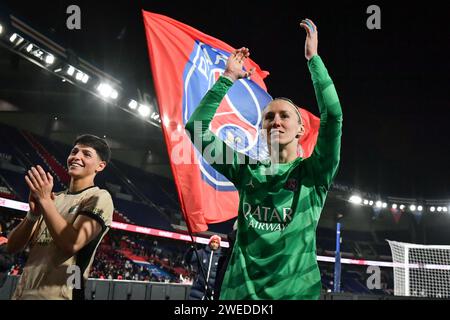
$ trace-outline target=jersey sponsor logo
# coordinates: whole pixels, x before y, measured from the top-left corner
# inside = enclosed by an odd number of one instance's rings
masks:
[[[244,218],[249,222],[248,226],[251,227],[262,230],[271,231],[283,231],[292,220],[292,209],[284,207],[280,208],[269,207],[257,205],[252,206],[252,205],[244,201],[243,206]]]
[[[259,130],[262,119],[262,110],[272,99],[268,93],[251,80],[247,79],[241,79],[234,84],[221,103],[210,126],[211,131],[234,150],[247,155],[253,159],[260,159],[267,156],[267,148],[264,139],[260,139]],[[214,84],[223,72],[230,53],[212,47],[197,40],[183,75],[183,121],[186,123],[203,97]],[[235,190],[234,185],[210,166],[203,158],[196,148],[196,153],[200,161],[200,168],[202,175],[202,179],[217,190],[222,191]]]
[[[50,244],[53,240],[53,239],[47,227],[43,227],[45,228],[41,231],[41,233],[38,237],[36,243],[40,245],[46,246]]]
[[[251,219],[248,225],[248,226],[256,229],[268,231],[274,232],[272,231],[283,231],[287,226],[287,224],[285,223],[268,223],[258,222],[257,220]]]

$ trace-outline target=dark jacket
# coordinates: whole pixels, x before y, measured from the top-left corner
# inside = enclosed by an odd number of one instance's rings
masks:
[[[236,230],[232,230],[228,235],[229,248],[227,249],[226,254],[221,256],[218,263],[218,270],[216,279],[215,283],[214,294],[214,300],[219,300],[221,287],[227,267],[229,263],[236,238],[237,231]]]
[[[193,252],[191,263],[194,268],[197,272],[197,275],[193,283],[190,294],[189,299],[192,300],[211,300],[214,293],[214,289],[217,271],[218,271],[218,262],[221,255],[221,251],[220,247],[217,251],[212,251],[208,245],[205,249],[198,250],[198,255],[200,259],[201,265],[204,271],[204,275],[198,267],[197,255]],[[208,279],[208,293],[206,294],[205,286],[206,282],[204,277],[205,275]]]
[[[13,256],[7,252],[6,248],[6,244],[2,244],[4,245],[0,245],[0,289],[6,281],[8,273],[13,263]]]

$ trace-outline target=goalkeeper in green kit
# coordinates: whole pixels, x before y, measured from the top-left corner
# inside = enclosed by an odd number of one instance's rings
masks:
[[[316,229],[327,193],[337,172],[340,156],[341,135],[343,118],[340,103],[333,83],[317,51],[318,43],[317,28],[311,20],[305,19],[299,25],[306,31],[305,53],[320,112],[320,127],[316,145],[311,156],[305,159],[298,155],[299,138],[305,133],[299,109],[290,99],[278,98],[270,102],[263,111],[261,134],[267,137],[270,157],[267,161],[257,161],[232,150],[208,129],[219,105],[234,81],[251,76],[253,70],[243,71],[243,63],[250,53],[246,47],[232,53],[228,60],[224,73],[204,97],[186,125],[193,141],[201,139],[202,145],[197,147],[201,153],[207,148],[213,151],[215,159],[223,157],[224,162],[210,164],[234,184],[239,193],[239,205],[237,234],[231,257],[223,281],[220,299],[318,299],[321,291],[321,279],[316,257]]]

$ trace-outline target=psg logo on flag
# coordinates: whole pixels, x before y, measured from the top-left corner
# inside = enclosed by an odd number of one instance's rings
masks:
[[[260,137],[259,132],[262,120],[262,110],[272,99],[268,93],[250,79],[241,79],[234,84],[228,92],[218,109],[209,129],[229,146],[239,153],[243,153],[253,159],[261,160],[267,157],[267,150],[266,141]],[[212,47],[201,42],[197,41],[186,65],[183,75],[183,101],[182,112],[185,125],[189,118],[204,96],[217,80],[224,70],[230,53]],[[201,156],[199,151],[195,149],[198,158],[203,180],[219,191],[228,191],[235,190],[233,184],[211,167]]]

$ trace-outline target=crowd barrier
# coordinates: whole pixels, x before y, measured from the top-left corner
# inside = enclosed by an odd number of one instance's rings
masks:
[[[157,282],[130,281],[124,280],[112,280],[88,279],[85,290],[85,296],[86,300],[187,300],[189,296],[191,284],[181,284]],[[327,293],[321,295],[320,300],[425,300],[429,300],[431,298],[408,297],[404,297],[385,295],[364,295],[348,293]],[[0,290],[0,300],[9,300],[14,292],[19,277],[9,275],[4,285]]]
[[[85,296],[86,300],[187,300],[190,292],[191,284],[186,284],[167,283],[157,282],[129,281],[123,280],[114,280],[88,279],[85,289]],[[14,292],[19,277],[15,276],[9,276],[0,291],[0,300],[9,300]]]

